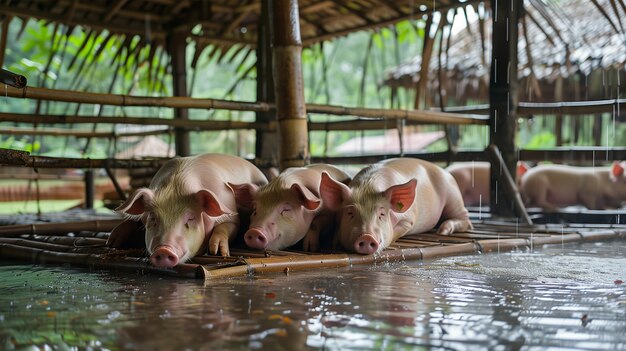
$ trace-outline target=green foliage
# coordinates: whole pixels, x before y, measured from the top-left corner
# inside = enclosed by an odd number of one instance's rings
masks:
[[[556,146],[556,138],[553,132],[545,131],[537,134],[532,137],[529,142],[524,145],[523,144],[523,148],[528,149],[539,149],[548,148]]]

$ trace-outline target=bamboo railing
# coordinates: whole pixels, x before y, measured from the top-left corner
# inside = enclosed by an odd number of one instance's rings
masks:
[[[137,106],[198,109],[218,109],[240,111],[267,112],[276,108],[274,104],[262,102],[247,102],[202,98],[180,97],[157,97],[83,92],[64,90],[56,90],[33,87],[27,87],[20,89],[10,87],[6,90],[8,96],[18,98],[25,98],[54,101],[122,106]],[[434,111],[361,108],[356,108],[328,105],[307,104],[306,109],[309,113],[315,113],[335,115],[349,115],[393,120],[402,119],[415,122],[445,124],[477,124],[486,125],[487,121],[484,116],[456,114]],[[69,122],[64,120],[55,123]]]

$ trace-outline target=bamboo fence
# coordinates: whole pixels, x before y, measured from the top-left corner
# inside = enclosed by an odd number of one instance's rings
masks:
[[[487,221],[475,222],[473,230],[448,236],[443,236],[430,232],[402,237],[379,255],[361,255],[335,251],[316,253],[286,250],[282,251],[263,251],[232,247],[230,257],[203,255],[195,257],[189,262],[172,268],[160,268],[150,265],[145,249],[115,249],[107,247],[105,243],[111,229],[117,222],[111,220],[37,225],[13,226],[0,230],[0,259],[18,260],[27,263],[55,265],[71,264],[82,267],[159,274],[181,278],[212,279],[246,276],[252,274],[285,273],[308,270],[331,269],[363,265],[433,259],[433,258],[537,248],[550,244],[563,245],[567,243],[606,240],[626,237],[626,225],[560,225],[556,224],[532,225],[507,222]]]

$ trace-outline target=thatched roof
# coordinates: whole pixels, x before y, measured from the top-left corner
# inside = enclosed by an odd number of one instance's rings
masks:
[[[525,0],[525,16],[520,20],[518,50],[518,75],[520,82],[520,100],[525,101],[542,101],[614,98],[618,78],[615,72],[626,64],[625,30],[626,24],[622,19],[626,14],[626,7],[623,1],[599,0],[573,0],[565,1],[543,0]],[[455,96],[460,103],[472,98],[484,101],[488,99],[488,83],[491,52],[491,38],[492,16],[489,10],[462,30],[444,39],[441,56],[444,84],[449,96]],[[387,72],[385,84],[397,87],[414,88],[418,84],[422,59],[421,55]],[[429,64],[429,90],[431,95],[438,96],[439,68],[439,52],[436,48]],[[624,73],[620,71],[621,79],[624,79]],[[586,91],[579,91],[582,85]],[[482,30],[484,39],[480,34]]]
[[[18,1],[0,0],[0,19],[10,16],[39,19],[63,24],[72,27],[79,25],[99,33],[105,30],[113,34],[140,35],[144,42],[155,42],[163,44],[170,33],[177,31],[186,34],[201,47],[211,44],[226,49],[239,44],[253,47],[256,43],[260,16],[261,0],[131,0],[22,0]],[[460,4],[466,5],[479,2],[470,0],[339,0],[335,1],[321,0],[299,0],[299,7],[301,37],[305,46],[356,31],[384,26],[403,20],[413,18],[420,18],[422,14],[433,12],[433,5],[436,10],[444,10]]]

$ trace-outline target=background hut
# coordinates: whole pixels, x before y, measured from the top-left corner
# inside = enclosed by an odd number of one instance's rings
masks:
[[[542,113],[524,112],[523,107],[539,103],[594,101],[595,105],[609,104],[623,97],[622,83],[626,77],[623,68],[626,61],[626,51],[624,47],[624,25],[621,20],[626,11],[621,2],[601,0],[591,2],[578,0],[565,2],[529,0],[524,2],[524,14],[521,18],[518,46],[518,97],[522,117],[529,117],[546,114]],[[387,72],[383,83],[395,89],[400,88],[414,90],[421,86],[425,87],[425,105],[456,112],[460,106],[476,106],[484,108],[489,102],[489,71],[492,48],[491,42],[493,15],[489,8],[475,12],[469,7],[464,14],[450,14],[439,21],[464,22],[449,31],[442,30],[438,33],[439,45],[428,61],[427,79],[421,84],[423,56],[419,55]],[[602,119],[602,110],[586,112],[594,117],[585,122],[573,117],[567,127],[573,131],[564,137],[562,115],[551,119],[556,137],[556,145],[590,143],[600,145],[610,137],[616,146],[626,144],[626,139],[621,136],[625,130],[623,126],[611,126],[611,133],[617,127],[617,132],[603,139],[607,124],[613,121],[624,122],[624,114],[616,104],[611,112]],[[588,134],[586,141],[579,140],[583,134]]]

